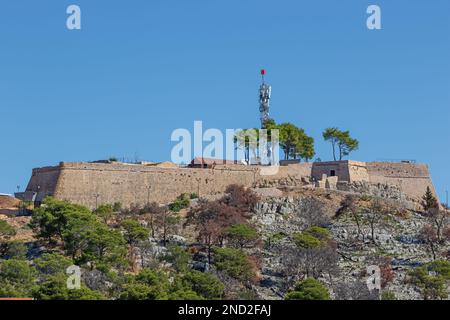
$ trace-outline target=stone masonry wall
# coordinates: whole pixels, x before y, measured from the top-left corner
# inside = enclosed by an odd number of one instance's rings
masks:
[[[436,196],[436,193],[429,173],[428,166],[424,164],[400,163],[374,162],[366,163],[371,183],[375,184],[379,183],[398,186],[402,193],[418,200],[422,197],[425,192],[428,185]]]
[[[322,179],[323,175],[331,176],[331,171],[334,170],[337,177],[339,177],[339,181],[350,181],[350,177],[349,170],[348,161],[335,161],[331,162],[319,162],[313,163],[312,168],[311,176],[317,181]]]
[[[429,185],[434,190],[427,166],[421,164],[342,161],[334,162],[302,163],[279,167],[277,172],[273,175],[261,175],[264,169],[260,167],[236,165],[229,166],[219,165],[212,169],[182,168],[162,168],[139,165],[129,165],[121,163],[62,163],[58,166],[34,169],[26,191],[31,193],[39,191],[36,200],[41,201],[45,196],[50,195],[84,205],[94,209],[97,204],[120,202],[126,207],[136,204],[142,205],[148,202],[166,203],[172,201],[182,193],[197,193],[201,195],[212,195],[222,193],[229,184],[239,184],[249,187],[303,186],[310,183],[311,179],[318,181],[322,179],[323,174],[330,176],[331,170],[334,170],[336,183],[344,183],[362,182],[377,185],[389,185],[398,187],[404,194],[411,198],[420,199]]]
[[[291,164],[287,166],[279,166],[277,169],[275,174],[271,174],[265,175],[263,170],[258,169],[258,173],[256,181],[258,187],[265,187],[288,186],[299,186],[303,185],[309,181],[311,175],[313,163],[297,163],[295,164]],[[273,173],[269,171],[268,173]]]
[[[351,182],[360,181],[370,181],[369,173],[367,169],[367,165],[365,162],[349,161],[348,162],[348,167],[350,179]]]
[[[219,193],[224,191],[229,184],[242,184],[246,186],[253,186],[258,173],[251,167],[230,168],[225,166],[218,166],[214,169],[166,168],[158,168],[135,165],[113,164],[71,163],[61,163],[57,170],[59,174],[56,178],[57,184],[54,192],[44,192],[47,194],[52,194],[57,198],[67,200],[93,208],[98,204],[120,202],[126,207],[135,204],[143,204],[154,201],[161,203],[170,202],[183,193],[198,193],[202,195]],[[31,180],[27,189],[34,188],[36,178]],[[47,179],[51,180],[56,177],[52,177],[44,175],[39,181]]]
[[[43,167],[45,168],[33,169],[31,177],[26,190],[28,191],[37,192],[36,201],[42,201],[42,199],[49,195],[54,195],[57,189],[57,185],[59,180],[60,172],[60,167]]]

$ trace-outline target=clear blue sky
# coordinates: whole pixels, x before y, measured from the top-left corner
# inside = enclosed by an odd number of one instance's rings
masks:
[[[14,0],[0,3],[0,192],[14,192],[16,184],[25,187],[33,167],[53,165],[61,161],[95,160],[115,156],[159,161],[169,159],[171,150],[170,133],[177,128],[192,128],[194,120],[202,120],[207,128],[234,128],[259,126],[257,98],[260,67],[268,70],[267,80],[273,85],[272,115],[278,122],[291,121],[316,138],[317,155],[324,160],[331,158],[330,146],[322,141],[321,132],[325,127],[334,126],[350,130],[360,141],[361,148],[350,157],[356,160],[414,159],[429,164],[435,184],[443,201],[450,178],[450,144],[450,0],[371,0],[321,0],[307,1],[229,0],[225,1],[207,0],[121,0],[57,0],[35,1]],[[369,4],[381,5],[383,31],[369,31],[366,27],[366,9]],[[66,30],[66,9],[69,4],[78,4],[82,10],[82,31]]]

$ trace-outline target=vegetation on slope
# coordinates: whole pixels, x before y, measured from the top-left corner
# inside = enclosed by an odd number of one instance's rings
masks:
[[[121,208],[120,204],[103,204],[93,211],[81,206],[47,197],[41,207],[34,210],[30,225],[34,234],[34,240],[25,242],[13,240],[17,228],[4,220],[0,220],[0,297],[31,297],[44,300],[49,299],[126,299],[253,299],[276,298],[303,300],[354,299],[392,299],[408,297],[424,299],[447,299],[450,280],[449,246],[450,234],[448,211],[442,209],[429,191],[424,194],[422,212],[409,212],[397,204],[381,199],[355,195],[342,196],[337,211],[333,212],[321,202],[322,195],[301,196],[297,205],[285,202],[274,208],[289,204],[289,209],[277,214],[279,219],[267,223],[267,212],[261,212],[261,200],[252,190],[232,184],[221,199],[210,201],[199,199],[194,195],[181,195],[170,204],[162,205],[151,203],[143,207]],[[379,266],[381,290],[370,291],[365,282],[368,276],[365,269],[370,265]],[[74,265],[81,267],[81,277],[78,290],[67,287],[67,280],[74,274],[66,272]],[[410,260],[407,266],[398,263]]]

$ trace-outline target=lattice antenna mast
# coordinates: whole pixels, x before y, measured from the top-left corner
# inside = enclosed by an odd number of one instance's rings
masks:
[[[261,128],[264,128],[265,126],[266,121],[269,120],[270,101],[271,97],[271,86],[265,83],[265,76],[266,72],[263,68],[261,71],[262,82],[259,90],[260,94],[260,108]]]

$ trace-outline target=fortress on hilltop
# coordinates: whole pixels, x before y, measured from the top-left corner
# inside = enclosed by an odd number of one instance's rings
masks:
[[[46,196],[51,196],[94,208],[101,204],[120,202],[125,207],[142,206],[151,202],[168,203],[185,193],[195,193],[201,197],[223,193],[230,184],[238,184],[253,188],[274,188],[287,189],[316,188],[365,194],[402,201],[417,209],[428,186],[436,194],[427,166],[409,161],[393,162],[370,162],[342,161],[302,163],[296,160],[281,161],[274,171],[268,176],[267,163],[259,160],[259,165],[248,165],[251,161],[239,161],[212,159],[197,157],[186,168],[169,162],[158,164],[151,163],[131,164],[114,161],[80,162],[62,162],[57,166],[33,169],[31,178],[25,192],[15,194],[20,199],[33,202],[38,206]],[[266,124],[271,120],[269,116],[272,87],[263,80],[266,72],[261,70],[262,81],[259,91],[259,105],[261,128],[265,128]],[[260,157],[270,158],[276,153],[271,142],[267,147],[260,147]],[[278,164],[279,161],[270,159],[270,163]]]
[[[206,160],[205,165],[198,167],[159,166],[143,164],[128,164],[117,162],[89,163],[81,162],[61,162],[58,166],[33,169],[31,178],[25,192],[16,194],[18,198],[39,204],[46,196],[51,196],[94,208],[103,203],[121,202],[124,207],[135,205],[144,205],[150,202],[167,203],[184,193],[194,193],[205,196],[222,193],[229,184],[238,184],[254,188],[318,188],[363,193],[382,197],[408,201],[418,205],[428,186],[435,193],[427,165],[408,162],[368,162],[342,161],[288,164],[278,167],[278,172],[273,175],[262,175],[262,166],[249,166],[229,163],[208,165]]]

